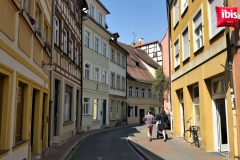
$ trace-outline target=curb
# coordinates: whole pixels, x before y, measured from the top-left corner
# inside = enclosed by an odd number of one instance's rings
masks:
[[[96,133],[92,133],[88,135],[87,135],[80,139],[71,146],[64,154],[61,158],[60,160],[67,160],[71,158],[73,154],[76,150],[76,149],[84,140],[93,135],[96,134],[109,131],[109,130],[113,130],[122,128],[135,126],[137,125],[127,125],[123,126],[117,127],[105,129],[98,131],[94,132]]]
[[[130,136],[128,136],[128,139],[127,139],[129,143],[145,160],[154,160],[151,158],[147,155],[146,155],[144,151],[143,151],[132,141]]]

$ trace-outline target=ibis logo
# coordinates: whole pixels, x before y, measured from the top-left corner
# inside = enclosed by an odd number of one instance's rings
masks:
[[[217,27],[233,27],[238,28],[239,26],[238,22],[238,18],[237,7],[228,7],[216,6],[217,23]]]

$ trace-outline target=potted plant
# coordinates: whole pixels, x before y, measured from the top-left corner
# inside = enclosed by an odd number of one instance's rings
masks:
[[[44,43],[44,48],[48,50],[50,53],[51,51],[51,45],[47,42]]]
[[[42,36],[41,32],[39,28],[36,28],[35,31],[35,33],[39,35],[39,37],[43,37]]]
[[[34,17],[33,19],[32,16],[28,15],[30,21],[33,26],[35,23]]]

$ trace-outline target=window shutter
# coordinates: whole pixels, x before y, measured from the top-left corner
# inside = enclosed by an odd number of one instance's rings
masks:
[[[217,28],[217,19],[215,7],[217,6],[221,6],[223,5],[222,0],[209,0],[210,7],[211,23],[211,38],[212,38],[217,34],[224,28],[222,27]]]
[[[138,107],[136,105],[135,108],[135,117],[139,116],[137,115],[138,111]]]
[[[174,24],[175,26],[178,21],[178,0],[176,0],[174,4]]]
[[[198,14],[196,16],[193,21],[194,21],[194,25],[195,29],[202,23],[202,19],[201,14],[202,16],[201,9]]]
[[[175,43],[175,57],[179,52],[179,42],[178,39]]]
[[[127,106],[128,110],[128,117],[130,117],[130,106]]]
[[[183,45],[184,49],[183,48],[184,51],[184,56],[183,60],[186,60],[189,56],[189,41],[188,32],[188,28],[183,32],[183,36],[184,46]]]

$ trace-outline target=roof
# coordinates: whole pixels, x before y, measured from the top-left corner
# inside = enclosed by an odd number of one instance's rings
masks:
[[[152,82],[154,79],[153,75],[150,72],[143,63],[142,61],[144,61],[139,55],[144,52],[146,53],[145,58],[150,59],[151,59],[147,54],[146,52],[140,49],[135,49],[133,46],[129,45],[119,42],[118,42],[123,48],[129,52],[129,56],[127,58],[127,79],[130,80],[142,82],[147,83],[152,83]]]
[[[156,40],[151,42],[145,43],[141,45],[140,42],[137,42],[135,45],[135,47],[139,47],[151,44],[155,43],[159,43],[158,40]]]
[[[101,0],[96,0],[99,4],[107,13],[107,14],[111,14],[110,13],[107,9],[100,1]]]

